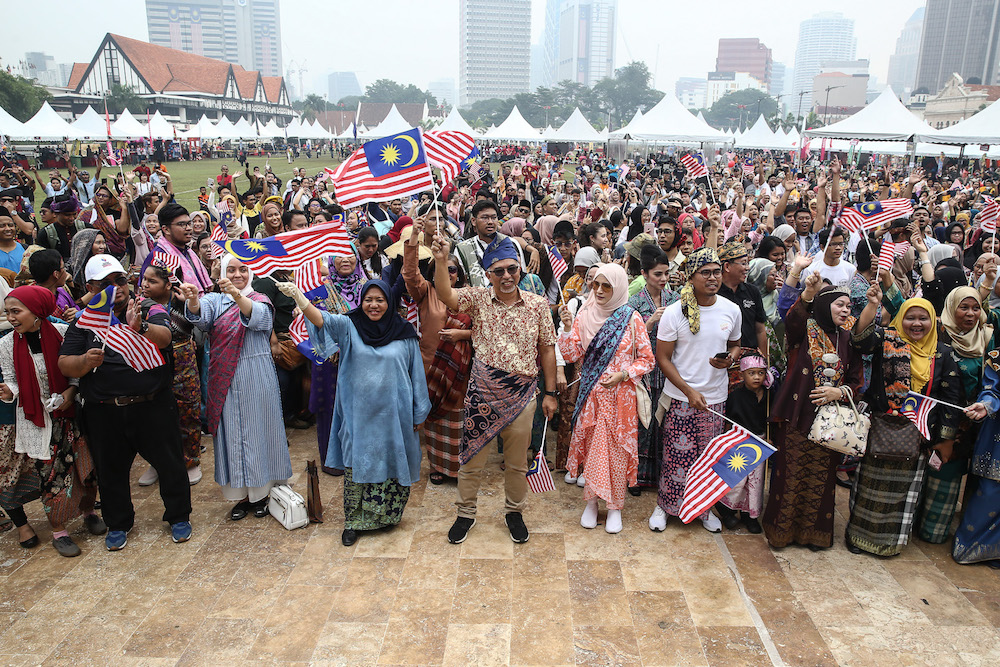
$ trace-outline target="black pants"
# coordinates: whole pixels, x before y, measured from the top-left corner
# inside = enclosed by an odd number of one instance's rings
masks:
[[[133,526],[135,514],[131,498],[129,474],[136,454],[140,455],[158,472],[160,493],[165,509],[162,519],[170,524],[188,520],[191,512],[190,486],[183,457],[178,413],[172,390],[168,386],[151,401],[125,406],[88,402],[81,412],[81,427],[86,436],[97,470],[103,518],[109,529],[127,531]]]

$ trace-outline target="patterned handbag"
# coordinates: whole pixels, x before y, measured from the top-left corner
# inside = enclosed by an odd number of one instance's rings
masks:
[[[923,439],[918,429],[908,418],[898,415],[879,414],[873,416],[868,454],[875,458],[904,461],[910,460],[918,457],[921,452],[921,443]]]
[[[643,377],[637,377],[634,382],[636,391],[637,409],[639,420],[643,427],[648,429],[652,418],[652,402],[648,391],[643,383]],[[633,362],[637,358],[638,354],[636,340],[637,332],[633,322],[632,332],[633,342]]]
[[[856,457],[861,457],[865,455],[868,443],[868,437],[871,420],[868,416],[858,411],[853,399],[853,391],[848,387],[844,387],[850,406],[843,405],[838,402],[830,402],[819,407],[809,432],[809,440],[838,453]]]

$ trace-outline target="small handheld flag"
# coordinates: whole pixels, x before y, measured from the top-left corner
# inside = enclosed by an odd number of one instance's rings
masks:
[[[554,281],[559,281],[562,275],[566,273],[568,267],[565,261],[555,246],[547,246],[547,254],[551,267]]]
[[[840,224],[852,232],[874,229],[882,224],[901,217],[907,217],[913,213],[913,207],[910,200],[901,198],[881,200],[857,204],[853,206],[845,208],[840,217]]]
[[[541,442],[543,446],[533,460],[526,474],[528,485],[530,489],[533,493],[541,493],[555,490],[553,479],[543,452],[548,421],[549,420],[545,420]]]
[[[323,280],[320,265],[322,260],[318,259],[307,262],[295,270],[295,284],[305,296],[323,286]]]
[[[708,177],[708,171],[705,165],[703,157],[699,154],[686,154],[679,159],[686,169],[689,177],[693,178]]]
[[[169,281],[176,284],[180,282],[177,277],[175,272],[180,268],[180,258],[161,251],[155,251],[151,261],[152,265],[161,267],[167,271],[168,275]]]
[[[1000,203],[996,199],[992,199],[984,196],[986,203],[980,210],[978,217],[981,228],[985,233],[996,234],[998,217],[1000,217]]]
[[[467,134],[456,131],[431,131],[424,134],[424,144],[428,161],[442,170],[442,180],[447,183],[455,179],[472,154],[476,150],[473,138]]]
[[[891,241],[886,240],[882,242],[878,259],[878,266],[880,270],[891,271],[893,267],[895,252],[895,244]]]
[[[422,337],[420,326],[419,309],[415,301],[407,296],[404,300],[406,308],[406,314],[405,318],[414,328],[417,334],[418,338]]]
[[[317,364],[321,364],[324,360],[318,357],[312,344],[309,338],[304,315],[300,313],[293,321],[289,329],[289,333],[298,350],[305,356]]]
[[[432,189],[434,185],[419,128],[388,137],[367,142],[339,166],[332,178],[340,205],[347,208],[375,201],[383,201],[402,197]]]
[[[165,360],[159,349],[155,344],[136,332],[131,327],[118,323],[104,330],[95,332],[105,345],[122,356],[127,364],[134,370],[138,372],[154,369],[165,364]]]
[[[275,236],[261,239],[242,239],[221,241],[213,240],[214,244],[233,255],[258,275],[265,277],[276,270],[295,269],[308,262],[330,254],[344,256],[354,254],[350,239],[343,224],[337,221],[279,234]]]
[[[900,414],[906,417],[913,423],[924,438],[929,440],[931,436],[928,421],[929,413],[937,402],[933,398],[910,391],[905,398],[901,407]]]
[[[77,318],[76,323],[78,327],[98,332],[108,329],[111,325],[116,285],[111,285],[94,296]]]

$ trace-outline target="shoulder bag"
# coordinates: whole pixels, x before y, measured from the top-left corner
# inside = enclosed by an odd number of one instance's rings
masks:
[[[642,380],[642,376],[635,379],[636,398],[638,415],[639,420],[643,427],[648,429],[652,419],[652,405],[651,398]],[[633,320],[632,332],[633,338],[633,361],[637,360],[637,331]]]
[[[858,411],[853,399],[853,391],[848,387],[844,387],[849,406],[834,401],[819,407],[808,435],[810,441],[842,454],[858,457],[864,456],[866,452],[871,419]]]

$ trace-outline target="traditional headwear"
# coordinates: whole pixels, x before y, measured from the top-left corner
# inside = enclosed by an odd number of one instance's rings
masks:
[[[700,310],[690,279],[699,268],[708,264],[721,264],[721,260],[715,250],[707,247],[697,249],[686,257],[683,265],[686,278],[688,282],[682,287],[680,294],[682,305],[682,312],[688,321],[691,334],[697,334],[700,330]]]
[[[748,252],[745,243],[737,238],[726,243],[719,249],[718,256],[721,261],[727,261],[731,262],[742,258],[748,256]]]
[[[404,215],[399,217],[395,222],[393,226],[386,235],[395,243],[395,242],[399,241],[401,232],[404,228],[413,224],[412,218]]]
[[[49,208],[53,213],[60,214],[73,214],[78,213],[81,209],[79,201],[74,193],[71,192],[67,195],[57,197],[52,201]]]
[[[931,359],[936,351],[938,336],[938,331],[936,325],[936,312],[933,306],[928,300],[920,298],[912,298],[905,301],[890,324],[896,331],[902,340],[910,346],[911,382],[911,390],[918,392],[930,381],[930,369]],[[930,316],[931,323],[925,336],[918,341],[911,340],[902,329],[902,322],[908,310],[915,307],[924,308]]]
[[[495,262],[508,259],[519,261],[519,257],[512,241],[507,237],[502,238],[498,236],[485,248],[481,264],[484,268],[489,269]]]
[[[960,356],[967,358],[983,357],[987,346],[993,335],[993,326],[986,324],[987,316],[985,310],[980,309],[980,317],[975,326],[969,332],[962,332],[958,327],[955,314],[960,303],[968,298],[974,298],[981,308],[982,302],[978,290],[964,285],[953,290],[948,295],[945,301],[941,316],[942,325],[949,335],[952,347]]]
[[[597,333],[606,321],[614,312],[628,301],[628,277],[624,268],[617,264],[603,264],[598,268],[595,280],[602,275],[606,277],[612,286],[612,297],[605,306],[597,303],[596,294],[592,288],[586,300],[577,317],[579,324],[579,333],[582,347],[586,350]]]
[[[362,288],[358,306],[347,314],[365,344],[374,347],[381,347],[394,341],[418,337],[414,326],[399,315],[390,300],[390,288],[384,281],[377,279],[366,282]],[[378,321],[371,320],[360,305],[363,301],[366,293],[372,289],[377,289],[382,292],[388,304],[388,309]]]
[[[223,255],[221,262],[220,277],[225,278],[227,274],[227,269],[230,263],[235,262],[240,262],[234,255],[227,253]],[[248,276],[246,285],[239,291],[243,296],[247,296],[254,291],[252,288],[252,281],[254,280],[255,276],[252,270],[249,266],[247,266]]]
[[[767,369],[767,364],[763,357],[756,355],[749,355],[741,358],[740,363],[740,370],[745,371],[753,369]]]
[[[412,225],[402,229],[399,239],[396,242],[385,249],[385,254],[389,259],[394,259],[403,255],[404,249],[404,244],[408,243],[412,235],[413,229]],[[419,242],[417,246],[418,260],[431,259],[432,255],[431,250],[424,244],[424,232],[418,234]]]
[[[841,297],[850,297],[849,291],[842,287],[827,285],[818,292],[813,301],[812,314],[815,321],[823,331],[833,338],[838,327],[833,319],[831,309],[834,302]]]

